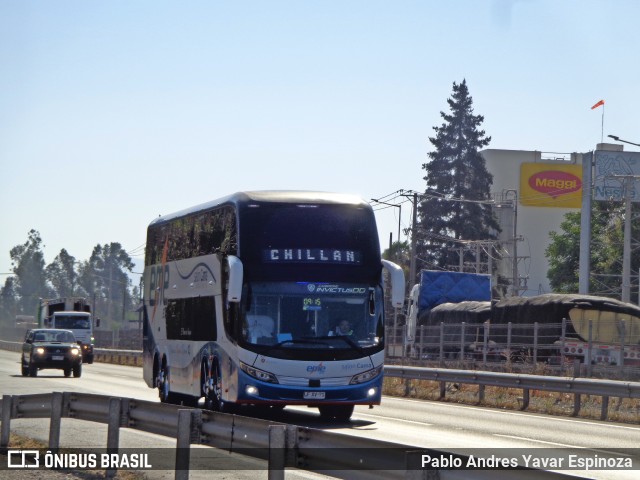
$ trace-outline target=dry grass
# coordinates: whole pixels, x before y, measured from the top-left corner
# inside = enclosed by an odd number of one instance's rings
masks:
[[[479,401],[479,386],[451,383],[447,383],[444,401],[465,404],[479,405],[512,410],[518,410],[522,408],[522,389],[515,389],[500,387],[485,387],[484,401]],[[387,395],[428,400],[440,400],[440,383],[436,381],[412,380],[404,380],[396,378],[384,378],[383,393]],[[530,390],[529,406],[526,411],[562,416],[572,416],[574,408],[574,396],[570,394]],[[640,424],[640,399],[625,399],[611,397],[609,401],[607,418],[612,421],[635,424]],[[582,394],[580,401],[579,418],[601,419],[602,397]]]
[[[55,471],[64,475],[60,478],[87,480],[102,480],[107,478],[104,470],[86,470],[63,469]],[[10,433],[9,445],[8,449],[46,449],[47,445],[40,441]],[[118,471],[115,477],[111,477],[117,480],[144,480],[147,478],[144,474],[132,471]],[[23,473],[34,473],[32,472],[20,472]],[[50,475],[55,472],[49,472]]]

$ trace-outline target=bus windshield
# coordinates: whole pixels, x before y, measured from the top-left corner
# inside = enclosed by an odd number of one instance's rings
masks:
[[[284,349],[358,349],[373,347],[382,347],[382,292],[379,287],[375,288],[362,284],[342,284],[295,282],[253,282],[245,286],[245,300],[242,316],[242,339],[246,344],[260,346],[272,346]]]

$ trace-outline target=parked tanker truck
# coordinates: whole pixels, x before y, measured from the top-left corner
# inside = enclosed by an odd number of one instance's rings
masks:
[[[83,363],[93,363],[94,357],[94,341],[92,320],[90,304],[86,298],[82,297],[63,297],[65,298],[47,299],[41,299],[37,317],[38,319],[38,326],[42,328],[53,328],[64,329],[72,331],[78,343],[81,347]]]

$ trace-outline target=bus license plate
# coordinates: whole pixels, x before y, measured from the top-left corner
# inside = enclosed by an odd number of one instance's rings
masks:
[[[52,360],[55,361],[60,361],[64,360],[64,356],[58,356],[54,355],[53,357],[52,355]]]
[[[306,391],[308,392],[304,392],[303,398],[306,399],[325,399],[325,392],[321,391]]]

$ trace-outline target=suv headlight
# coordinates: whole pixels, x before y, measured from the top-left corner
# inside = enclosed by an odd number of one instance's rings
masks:
[[[70,352],[72,356],[77,356],[79,353],[80,352],[78,348],[71,348]]]
[[[381,372],[383,366],[380,366],[375,368],[359,374],[353,376],[350,382],[350,385],[358,384],[366,382],[378,376]]]
[[[253,377],[257,379],[265,382],[278,384],[279,383],[275,375],[271,373],[261,370],[246,364],[240,361],[240,367],[244,372]]]
[[[45,348],[41,347],[37,347],[35,353],[39,355],[43,355],[45,352]]]

